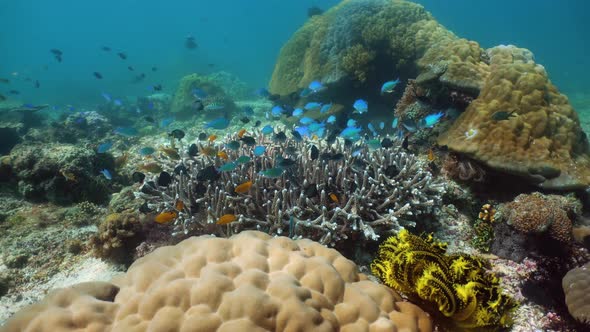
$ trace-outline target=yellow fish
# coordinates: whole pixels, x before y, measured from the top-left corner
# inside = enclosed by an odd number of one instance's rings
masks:
[[[161,166],[157,163],[156,162],[153,162],[144,164],[138,166],[138,169],[141,170],[152,173],[161,173],[163,170]]]
[[[175,220],[177,216],[177,213],[173,211],[164,211],[166,212],[162,212],[155,217],[154,221],[160,224],[166,224]]]
[[[237,193],[242,194],[248,192],[252,185],[253,184],[252,181],[247,181],[237,186],[234,191]]]
[[[180,158],[180,154],[179,154],[177,149],[173,148],[160,147],[162,148],[158,149],[165,154],[165,155],[171,159],[175,160],[179,160]]]
[[[339,200],[337,195],[333,193],[330,193],[329,196],[332,201],[336,203],[339,203]]]
[[[430,162],[434,161],[435,157],[434,153],[431,147],[428,151],[427,157]]]
[[[212,142],[216,140],[217,136],[213,134],[209,136],[208,139],[211,143]]]
[[[229,158],[226,152],[222,151],[219,151],[217,154],[217,156],[224,160],[228,160]]]
[[[175,204],[175,209],[179,211],[182,211],[184,207],[184,202],[182,200],[178,199]]]
[[[245,135],[246,131],[246,129],[242,129],[237,133],[239,134],[237,134],[239,138],[241,138]]]
[[[213,157],[217,155],[217,150],[215,148],[209,147],[204,147],[201,149],[201,153],[210,157]]]
[[[63,177],[68,181],[75,182],[77,182],[77,179],[74,173],[63,170],[60,171],[60,172]]]
[[[233,214],[226,214],[222,216],[221,216],[216,223],[216,224],[221,225],[229,224],[230,223],[237,220],[237,217]]]

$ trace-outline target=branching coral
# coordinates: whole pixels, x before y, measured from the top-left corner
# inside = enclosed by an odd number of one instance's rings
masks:
[[[311,158],[310,153],[313,145],[311,141],[297,142],[289,140],[280,144],[268,142],[267,154],[259,157],[254,156],[253,147],[244,145],[237,151],[227,151],[230,159],[235,160],[242,154],[253,158],[248,164],[238,166],[234,171],[221,173],[221,181],[207,183],[198,179],[198,171],[213,165],[219,168],[220,160],[213,162],[209,157],[185,158],[183,165],[188,173],[176,175],[173,184],[168,187],[154,188],[155,183],[148,180],[138,195],[147,201],[149,206],[159,212],[170,210],[177,199],[183,200],[185,207],[175,222],[175,232],[194,234],[212,233],[226,236],[247,229],[257,229],[272,234],[287,234],[294,238],[304,237],[316,240],[323,244],[334,245],[357,234],[362,235],[365,239],[376,240],[382,234],[395,231],[404,226],[413,226],[419,216],[433,213],[441,203],[441,196],[445,188],[444,183],[436,181],[421,162],[412,155],[401,151],[398,141],[393,148],[382,148],[372,151],[360,147],[345,147],[342,141],[336,143],[329,149],[323,146],[324,153],[317,159]],[[260,175],[260,171],[275,167],[280,156],[294,158],[294,164],[286,169],[283,175],[276,178],[268,178]],[[225,228],[214,224],[224,214],[237,215],[237,220]],[[233,189],[247,181],[253,181],[252,187],[246,193],[236,194]],[[297,152],[293,156],[284,152],[289,146]],[[263,142],[264,138],[261,134],[258,142]],[[352,151],[358,152],[353,158]]]
[[[380,278],[387,285],[409,296],[415,296],[428,303],[437,307],[440,313],[447,317],[451,318],[458,328],[485,328],[507,326],[511,324],[509,314],[516,307],[516,303],[509,297],[502,294],[499,283],[499,279],[485,270],[486,263],[480,258],[463,254],[445,255],[446,244],[436,241],[430,236],[425,238],[413,235],[406,230],[402,230],[397,236],[391,237],[381,244],[378,255],[371,266],[372,272]]]

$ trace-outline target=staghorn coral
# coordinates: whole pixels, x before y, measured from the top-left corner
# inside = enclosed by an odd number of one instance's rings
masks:
[[[346,147],[340,140],[329,149],[323,148],[324,154],[314,161],[310,156],[312,141],[297,142],[290,140],[281,144],[264,142],[264,136],[259,135],[258,143],[270,146],[266,155],[254,158],[252,148],[244,145],[237,151],[227,151],[230,160],[235,160],[241,155],[251,156],[254,160],[248,164],[239,166],[232,172],[222,173],[220,181],[209,183],[198,180],[199,171],[212,164],[208,157],[185,158],[182,164],[189,172],[176,175],[173,184],[166,188],[156,188],[155,181],[147,181],[137,195],[147,201],[149,207],[159,212],[172,210],[177,199],[183,200],[185,207],[174,223],[174,234],[215,234],[226,236],[247,229],[256,229],[272,234],[287,234],[294,239],[304,237],[332,246],[359,236],[367,240],[377,240],[380,234],[389,233],[399,229],[403,226],[413,226],[419,217],[431,215],[441,205],[441,196],[445,189],[444,183],[434,180],[424,164],[413,155],[401,151],[398,140],[393,148],[368,151],[365,147],[356,158],[351,154],[360,147]],[[297,153],[293,156],[295,163],[278,178],[265,178],[259,174],[261,170],[272,168],[279,156],[285,156],[286,147],[294,147]],[[237,221],[225,227],[213,224],[224,214],[237,215]],[[253,181],[251,189],[246,194],[234,194],[234,188],[245,181]],[[340,155],[339,160],[329,160],[333,155]],[[219,158],[213,166],[220,167]],[[225,141],[231,140],[233,136],[228,136]]]
[[[499,46],[486,51],[490,58],[489,73],[483,82],[481,92],[446,132],[439,137],[438,143],[480,162],[493,169],[520,176],[543,188],[568,190],[590,185],[590,153],[586,135],[582,132],[578,117],[567,100],[548,79],[547,74],[542,66],[535,64],[529,51],[511,46]],[[503,121],[494,120],[494,115],[498,112],[512,112],[512,116]]]
[[[562,278],[562,287],[565,294],[565,300],[570,313],[576,320],[590,325],[590,263],[584,264],[584,266],[572,269]]]
[[[457,328],[491,328],[507,326],[511,324],[509,314],[516,307],[516,303],[509,297],[502,294],[498,278],[486,272],[486,263],[481,259],[474,256],[459,254],[446,255],[446,243],[437,242],[430,236],[425,238],[414,235],[403,229],[397,236],[391,237],[380,245],[378,256],[371,265],[372,272],[380,278],[388,286],[409,296],[414,296],[436,307],[441,314],[451,319]]]
[[[357,266],[335,251],[307,239],[295,241],[284,237],[272,237],[261,232],[247,231],[226,239],[204,236],[190,238],[174,246],[160,248],[135,262],[126,273],[108,282],[85,283],[54,291],[42,302],[21,310],[0,330],[4,332],[30,330],[41,331],[171,331],[387,331],[426,332],[434,330],[429,315],[413,304],[403,301],[399,295],[382,285],[367,280],[367,276],[357,272]]]
[[[579,207],[567,198],[555,195],[544,195],[540,193],[533,193],[531,194],[522,194],[518,196],[511,202],[505,205],[502,213],[508,224],[512,226],[520,232],[527,234],[546,234],[551,238],[565,244],[569,244],[572,239],[572,222],[569,215],[575,214]]]

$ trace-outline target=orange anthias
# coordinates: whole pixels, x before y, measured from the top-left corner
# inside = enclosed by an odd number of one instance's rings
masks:
[[[233,214],[226,214],[222,216],[221,216],[216,223],[216,224],[221,225],[229,224],[230,223],[237,220],[237,217]]]
[[[163,212],[162,212],[155,217],[154,221],[160,224],[166,224],[175,220],[177,217],[178,216],[176,212],[174,211],[165,211]]]
[[[235,192],[241,194],[245,193],[249,191],[253,183],[252,181],[247,181],[235,187]]]

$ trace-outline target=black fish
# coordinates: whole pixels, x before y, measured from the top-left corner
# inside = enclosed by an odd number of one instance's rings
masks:
[[[56,55],[55,58],[60,64],[62,62],[62,58],[61,55]]]
[[[320,155],[320,159],[326,161],[328,161],[332,159],[333,155],[333,154],[329,152],[325,152]]]
[[[221,175],[221,173],[217,171],[216,167],[212,165],[208,166],[203,169],[199,170],[196,177],[198,181],[207,181],[205,180],[214,181],[220,179]]]
[[[204,141],[207,140],[208,137],[207,133],[203,132],[201,132],[198,137],[198,138],[200,141]]]
[[[174,129],[173,131],[168,134],[168,136],[173,137],[179,140],[180,140],[185,137],[185,132],[179,129]]]
[[[243,123],[246,124],[250,122],[250,119],[247,117],[243,117],[239,120]]]
[[[145,202],[140,206],[139,211],[140,212],[146,214],[152,212],[152,209],[150,209],[147,202]]]
[[[344,154],[342,153],[336,153],[331,156],[330,160],[336,161],[340,161],[340,160],[344,159]]]
[[[155,123],[155,119],[154,118],[150,116],[147,116],[143,118],[148,122],[153,123]]]
[[[255,123],[254,127],[256,127],[260,126],[261,122],[260,120],[257,120]]]
[[[292,146],[287,146],[289,147],[285,148],[285,153],[291,155],[295,155],[297,151],[296,147]]]
[[[333,144],[336,140],[338,133],[334,131],[332,131],[332,132],[326,139],[326,140],[329,145]]]
[[[21,93],[17,90],[9,90],[8,93],[14,95],[18,95]]]
[[[276,141],[281,142],[281,143],[286,141],[287,137],[284,132],[283,133],[282,131],[275,134],[273,139]]]
[[[5,78],[0,78],[0,83],[10,84],[8,83],[10,83],[10,80]]]
[[[344,146],[346,147],[350,147],[354,144],[353,143],[352,141],[348,139],[344,139]]]
[[[0,94],[0,101],[5,101],[7,99],[4,95]]]
[[[132,178],[133,182],[138,183],[143,183],[144,180],[146,176],[142,173],[137,171],[132,174]]]
[[[312,160],[314,160],[318,159],[319,155],[319,149],[314,145],[312,145],[311,150],[310,156]]]
[[[111,50],[111,48],[107,46],[102,46],[101,49],[102,50],[106,52],[110,52]]]
[[[186,167],[184,165],[180,164],[181,165],[177,165],[174,169],[174,174],[179,175],[183,173],[186,174],[188,173],[188,171]]]
[[[399,170],[396,165],[392,165],[394,164],[387,166],[384,171],[384,173],[387,177],[392,178],[398,175],[400,171]]]
[[[194,157],[198,155],[199,150],[198,146],[194,143],[189,146],[188,153],[189,156]]]
[[[243,137],[239,139],[247,145],[250,146],[254,146],[256,143],[255,139],[253,137],[249,136],[243,136]]]
[[[121,59],[125,60],[127,59],[127,55],[126,54],[122,52],[118,52],[117,54]]]
[[[308,198],[316,197],[318,194],[318,192],[316,184],[310,183],[305,187],[304,188],[304,195]]]
[[[129,71],[134,71],[134,68],[131,66],[129,66],[127,67]]]
[[[151,195],[158,194],[157,190],[156,189],[156,183],[153,181],[149,181],[147,182],[146,182],[141,186],[140,191],[143,193]]]
[[[157,184],[160,186],[167,187],[172,181],[172,177],[168,172],[162,171],[158,177]]]
[[[193,107],[194,106],[196,111],[201,111],[205,109],[204,105],[201,100],[197,100],[193,103]]]
[[[406,135],[403,140],[402,143],[401,147],[407,151],[409,151],[409,135]]]
[[[196,49],[198,46],[195,39],[192,35],[189,35],[185,40],[185,47],[188,49]]]
[[[491,118],[495,121],[502,121],[507,120],[512,117],[517,116],[514,114],[512,114],[516,111],[514,110],[510,112],[504,111],[499,111],[492,114]]]
[[[145,73],[140,73],[139,75],[135,76],[134,81],[133,79],[133,83],[138,83],[144,80],[146,76]]]
[[[216,66],[214,63],[210,63],[209,62],[208,67],[212,68]]]
[[[296,161],[292,159],[286,158],[281,158],[277,160],[276,166],[283,168],[288,168],[292,167],[296,165]]]
[[[282,97],[278,94],[271,94],[266,98],[271,101],[276,101],[280,99]]]
[[[157,70],[157,66],[156,68],[155,66],[151,68],[152,72],[158,71]]]
[[[316,6],[312,6],[307,9],[307,14],[310,19],[312,16],[321,15],[323,14],[323,10],[320,8]]]
[[[389,148],[393,147],[393,142],[392,140],[388,138],[384,138],[381,142],[381,146],[384,148]]]
[[[36,80],[34,86],[36,87],[34,88],[39,88],[40,86],[40,84],[38,80]]]
[[[197,182],[197,184],[193,187],[193,191],[194,193],[197,197],[201,197],[206,193],[207,189],[207,188],[203,183]]]
[[[97,72],[93,72],[93,76],[94,74],[95,78],[100,79],[104,78],[103,77],[101,73]]]
[[[293,137],[295,141],[300,142],[304,139],[302,138],[301,134],[298,131],[294,130],[291,133],[291,134]]]
[[[60,56],[64,53],[61,50],[57,49],[50,49],[50,52],[56,56]]]
[[[158,85],[154,85],[153,88],[154,91],[161,91],[162,89],[162,85],[160,84],[156,84]]]

